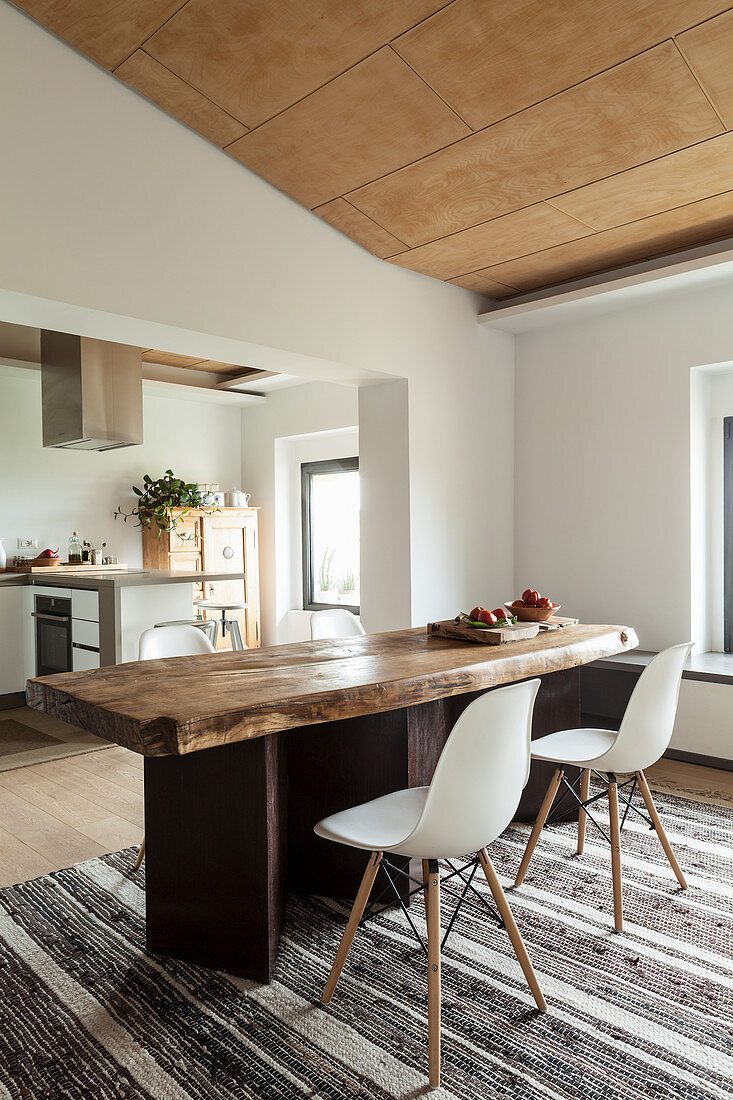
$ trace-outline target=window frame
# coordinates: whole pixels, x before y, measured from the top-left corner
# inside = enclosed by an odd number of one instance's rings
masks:
[[[723,649],[725,653],[733,653],[733,415],[723,418],[723,511],[724,545],[723,549],[724,613]]]
[[[314,599],[312,557],[311,482],[312,475],[359,471],[359,460],[358,455],[346,458],[324,460],[301,463],[301,525],[303,608],[307,611],[314,611],[338,608],[346,609],[356,615],[360,615],[360,605],[350,605],[342,602],[334,603],[319,602]]]

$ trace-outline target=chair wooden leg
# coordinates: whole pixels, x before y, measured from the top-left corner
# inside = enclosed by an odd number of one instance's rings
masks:
[[[429,1047],[429,1081],[431,1088],[440,1086],[441,1060],[441,929],[440,906],[440,878],[437,860],[423,861],[428,868],[426,896],[427,935],[428,951],[428,1025]]]
[[[382,858],[382,852],[373,852],[370,857],[369,862],[365,871],[344,932],[326,985],[321,999],[324,1004],[330,1001],[334,992],[347,958],[372,889]]]
[[[519,886],[523,881],[541,832],[552,806],[564,774],[562,769],[558,767],[549,785],[535,822],[515,879],[515,886]]]
[[[145,857],[145,838],[144,836],[138,851],[133,870],[137,871],[140,867]]]
[[[582,854],[584,849],[587,815],[585,811],[582,807],[579,811],[578,822],[577,854]],[[589,796],[590,778],[590,769],[584,769],[581,774],[580,785],[580,797],[583,802],[586,802]]]
[[[681,887],[685,889],[687,885],[684,875],[675,856],[662,824],[645,777],[643,771],[638,771],[636,775],[646,806],[658,837],[674,873]]]
[[[426,912],[426,918],[427,920],[428,900],[428,888],[427,890],[428,879],[430,872],[430,861],[426,859],[422,859],[422,877],[424,885],[423,896]]]
[[[516,955],[535,1000],[538,1010],[543,1011],[547,1010],[547,1005],[525,946],[500,882],[486,850],[482,849],[478,853],[482,868],[502,920],[505,926]]]
[[[612,871],[615,931],[619,932],[623,930],[623,898],[621,868],[621,850],[617,784],[614,776],[609,782],[608,789]]]

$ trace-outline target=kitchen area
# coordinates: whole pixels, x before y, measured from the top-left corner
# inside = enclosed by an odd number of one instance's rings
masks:
[[[33,676],[93,669],[137,660],[142,632],[173,623],[196,624],[219,650],[261,645],[258,510],[248,493],[238,490],[241,477],[241,409],[265,396],[214,387],[244,368],[214,363],[218,370],[194,371],[171,362],[152,364],[146,350],[72,335],[0,325],[0,565],[0,711],[24,706],[26,681]]]

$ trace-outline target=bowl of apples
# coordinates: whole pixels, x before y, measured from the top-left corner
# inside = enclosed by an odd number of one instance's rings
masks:
[[[51,568],[57,567],[61,562],[61,558],[58,549],[54,550],[47,548],[33,560],[33,565]]]
[[[514,616],[521,621],[530,622],[543,622],[548,620],[561,609],[561,605],[553,603],[550,597],[542,596],[538,590],[526,589],[523,593],[521,598],[505,605]]]

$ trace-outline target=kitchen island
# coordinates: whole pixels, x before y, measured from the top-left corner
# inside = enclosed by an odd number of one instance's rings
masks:
[[[540,675],[542,681],[535,710],[533,736],[580,724],[579,666],[638,646],[634,629],[621,626],[576,625],[504,646],[485,646],[427,636],[424,629],[139,663],[31,680],[27,692],[28,704],[145,756],[146,902],[148,948],[263,981],[270,980],[288,890],[353,898],[364,865],[363,854],[316,838],[312,826],[323,816],[400,788],[428,784],[443,745],[459,714],[477,695],[496,686]],[[533,818],[547,783],[546,766],[534,766],[519,809],[522,820]]]
[[[0,572],[0,708],[23,706],[26,680],[44,667],[38,663],[38,624],[45,619],[36,617],[40,600],[57,598],[57,605],[71,621],[72,649],[58,668],[70,667],[76,670],[112,665],[137,660],[140,633],[159,622],[192,620],[196,613],[194,599],[206,596],[215,600],[220,589],[225,598],[233,582],[246,585],[245,575],[242,571],[131,568],[96,570],[92,567],[80,572],[58,568],[44,568],[35,573]],[[247,610],[241,614],[252,615],[258,633],[259,603],[257,585],[249,585]],[[211,612],[208,617],[217,617],[220,612]]]

